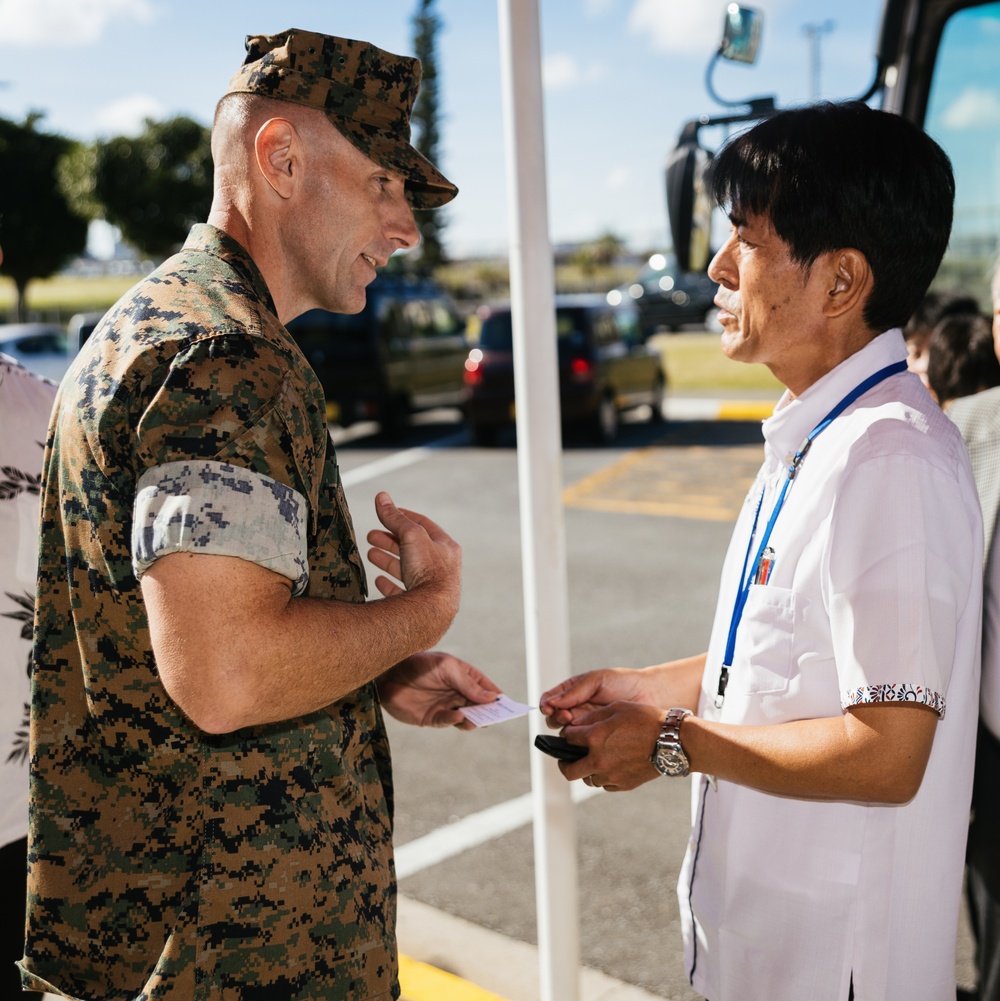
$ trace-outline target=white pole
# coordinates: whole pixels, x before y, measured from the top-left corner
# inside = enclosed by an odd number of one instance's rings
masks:
[[[498,0],[509,209],[511,305],[513,322],[518,466],[528,689],[528,698],[536,703],[542,692],[570,675],[565,539],[562,502],[561,445],[555,321],[553,257],[548,228],[538,0]],[[553,760],[532,748],[530,753],[534,818],[534,852],[541,1001],[576,1001],[579,993],[579,933],[575,828],[570,789]],[[542,729],[537,716],[533,731]]]

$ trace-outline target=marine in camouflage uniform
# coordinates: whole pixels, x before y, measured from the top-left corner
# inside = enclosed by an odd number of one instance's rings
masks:
[[[57,400],[46,458],[34,663],[28,937],[23,965],[25,986],[82,999],[293,999],[398,997],[389,750],[374,683],[306,717],[215,736],[200,730],[169,697],[159,678],[139,577],[158,557],[179,551],[237,556],[274,570],[292,582],[292,594],[359,603],[366,598],[365,579],[325,418],[323,389],[280,320],[262,274],[242,245],[212,225],[196,225],[182,250],[134,288],[110,312],[76,359]],[[361,44],[300,32],[248,40],[248,60],[259,79],[270,79],[261,57],[274,50],[278,86],[302,51],[324,54],[315,79],[320,81],[338,50],[354,58],[353,71],[397,60],[394,72],[415,88],[413,64]],[[414,203],[450,198],[455,188],[415,169]],[[241,70],[231,90],[254,89]]]

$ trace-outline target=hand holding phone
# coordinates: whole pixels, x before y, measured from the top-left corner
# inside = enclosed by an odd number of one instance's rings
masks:
[[[560,760],[569,761],[576,761],[586,756],[590,752],[586,746],[570,744],[564,737],[546,734],[538,734],[533,741],[536,748]]]

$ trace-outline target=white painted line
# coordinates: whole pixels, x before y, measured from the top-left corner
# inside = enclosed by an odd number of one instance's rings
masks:
[[[395,849],[397,878],[401,879],[443,862],[465,851],[500,837],[532,822],[532,793],[527,793],[515,799],[495,805],[440,828]],[[571,784],[571,799],[578,803],[604,791],[588,786],[579,781]]]
[[[428,458],[436,451],[467,442],[468,438],[467,432],[463,430],[435,441],[428,445],[409,449],[391,454],[383,458],[341,473],[342,485],[347,488],[411,465],[415,464]]]

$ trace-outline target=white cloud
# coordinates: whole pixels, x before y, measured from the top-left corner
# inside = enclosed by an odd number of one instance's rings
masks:
[[[118,99],[95,112],[95,122],[99,132],[105,135],[118,135],[135,136],[142,132],[145,118],[157,120],[165,118],[166,114],[164,107],[158,100],[147,94],[136,94],[131,96]]]
[[[1000,95],[997,91],[976,87],[969,87],[961,93],[943,113],[942,122],[945,127],[954,130],[963,130],[1000,125]]]
[[[606,68],[597,62],[583,66],[570,54],[562,52],[549,54],[543,58],[542,72],[543,86],[548,89],[566,89],[602,80],[607,76]]]
[[[648,37],[655,51],[683,53],[704,53],[706,60],[718,45],[721,37],[723,17],[722,5],[701,3],[690,0],[636,0],[626,22],[630,31]]]
[[[90,44],[100,39],[107,24],[112,20],[132,19],[144,22],[152,20],[153,12],[150,0],[0,0],[0,44],[22,46],[46,44],[53,45]]]
[[[606,178],[605,183],[606,188],[613,191],[622,190],[626,188],[630,182],[631,178],[631,173],[628,167],[624,166],[619,166],[612,170]]]
[[[707,61],[717,49],[722,38],[725,18],[725,3],[704,3],[699,0],[634,0],[627,22],[628,29],[634,34],[645,36],[655,51],[697,56]],[[762,15],[765,26],[772,20],[778,21],[790,5],[789,0],[757,0],[750,5]]]

